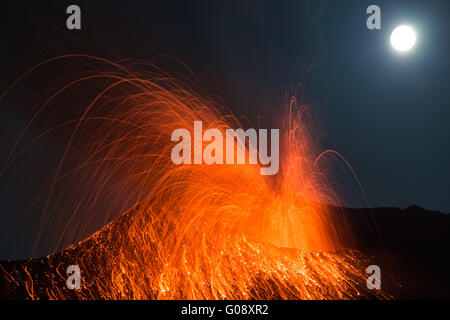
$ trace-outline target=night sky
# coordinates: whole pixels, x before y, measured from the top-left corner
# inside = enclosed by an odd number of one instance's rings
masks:
[[[450,213],[450,86],[449,82],[450,68],[450,2],[446,0],[334,1],[153,1],[41,1],[30,4],[28,0],[0,4],[1,67],[0,88],[2,92],[27,69],[47,58],[66,53],[86,53],[109,58],[133,58],[147,60],[157,55],[169,54],[184,61],[202,81],[209,92],[240,116],[246,116],[255,123],[258,114],[269,118],[279,113],[281,88],[303,80],[308,89],[307,99],[321,118],[329,147],[338,151],[349,161],[358,175],[371,206],[390,206],[405,207],[415,204],[430,209]],[[26,233],[38,216],[16,219],[42,186],[39,177],[30,175],[19,177],[13,166],[8,174],[0,178],[0,259],[29,256],[33,239]],[[25,124],[15,99],[30,92],[16,92],[0,105],[2,143],[0,149],[2,163],[17,135],[16,124]],[[394,27],[401,24],[412,25],[418,34],[417,46],[407,54],[396,53],[389,44],[389,37]],[[82,12],[82,31],[70,31],[65,28],[66,7],[71,4],[80,5]],[[367,30],[366,25],[366,7],[376,3],[381,9],[382,30]],[[46,140],[29,157],[51,159],[53,147],[59,148],[57,141]],[[296,66],[295,61],[318,65],[313,74],[306,77]],[[284,59],[289,72],[280,76]]]

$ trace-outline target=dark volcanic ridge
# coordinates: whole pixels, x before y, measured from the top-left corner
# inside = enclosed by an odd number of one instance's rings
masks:
[[[446,275],[450,245],[450,215],[427,210],[414,206],[403,210],[396,208],[352,209],[339,210],[339,215],[344,215],[355,234],[357,240],[353,247],[335,252],[321,253],[306,253],[303,257],[306,267],[313,269],[318,262],[323,263],[329,260],[336,264],[349,265],[358,272],[350,274],[343,266],[341,271],[348,283],[343,293],[318,275],[315,291],[319,290],[321,296],[331,299],[384,299],[388,298],[401,299],[439,299],[450,298],[450,280]],[[133,287],[125,285],[120,297],[112,292],[116,287],[111,285],[116,260],[132,242],[127,231],[138,208],[129,211],[88,238],[59,253],[42,258],[23,261],[0,261],[0,299],[131,299],[135,298],[158,299],[158,293],[153,286],[148,286],[143,295],[137,296],[133,294]],[[253,287],[249,289],[251,299],[271,298],[276,299],[287,298],[279,292],[289,292],[288,299],[298,299],[302,297],[287,281],[282,283],[255,274],[255,278],[251,280]],[[368,290],[363,279],[368,276],[364,270],[370,265],[379,265],[382,273],[382,290]],[[66,285],[67,275],[66,270],[69,265],[78,265],[82,271],[82,290],[69,290]],[[157,243],[147,243],[146,254],[158,251]],[[161,268],[156,254],[150,267],[153,271]],[[286,255],[297,254],[291,249],[273,248]],[[132,261],[138,253],[130,249],[127,258]],[[155,280],[155,275],[149,274],[145,279],[150,282]],[[183,298],[183,287],[179,286],[179,294]],[[305,284],[306,291],[313,284]]]

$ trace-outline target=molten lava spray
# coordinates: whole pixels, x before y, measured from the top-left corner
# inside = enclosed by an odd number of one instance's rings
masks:
[[[360,295],[356,287],[365,284],[365,276],[358,267],[358,256],[350,254],[344,257],[328,252],[342,249],[351,236],[343,221],[332,221],[327,203],[339,203],[339,197],[331,186],[328,169],[321,166],[317,158],[320,154],[310,127],[304,120],[306,109],[292,101],[290,111],[286,116],[281,155],[281,171],[276,179],[260,176],[259,165],[174,165],[169,157],[174,143],[169,141],[173,130],[183,128],[193,131],[193,121],[202,120],[204,129],[217,128],[221,130],[243,128],[237,118],[224,108],[196,93],[194,83],[179,80],[152,66],[134,63],[127,66],[95,57],[72,55],[50,60],[30,71],[67,60],[78,61],[80,66],[88,66],[89,71],[79,71],[61,80],[62,86],[51,95],[31,119],[30,124],[50,110],[72,99],[83,109],[78,115],[46,130],[44,136],[62,125],[71,128],[64,149],[48,186],[39,197],[45,207],[37,240],[50,225],[59,232],[55,243],[62,245],[84,234],[89,227],[117,215],[117,211],[135,207],[120,230],[115,230],[109,225],[88,240],[92,248],[86,246],[75,262],[88,270],[97,270],[99,275],[75,295],[81,299],[99,298],[114,299],[304,299],[351,298]],[[4,164],[2,172],[28,147],[19,148],[24,132]],[[47,291],[49,298],[59,299],[65,297],[60,289],[50,287]],[[57,214],[62,210],[73,212],[69,219],[61,220]],[[106,234],[111,245],[103,248],[99,237],[104,240]],[[99,264],[92,266],[93,256]],[[78,103],[83,97],[87,103]]]

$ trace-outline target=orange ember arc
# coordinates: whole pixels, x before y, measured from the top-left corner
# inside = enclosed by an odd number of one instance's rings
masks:
[[[49,186],[43,190],[44,208],[38,239],[42,238],[46,226],[58,226],[60,233],[55,235],[54,242],[63,246],[85,235],[92,226],[111,218],[131,207],[136,208],[77,246],[45,260],[48,267],[38,280],[25,277],[28,298],[131,299],[324,299],[359,298],[365,285],[364,258],[356,252],[331,253],[345,248],[352,236],[344,221],[333,220],[327,203],[339,203],[339,197],[332,187],[329,170],[316,161],[320,154],[310,127],[304,120],[306,109],[292,102],[281,130],[280,171],[275,178],[262,176],[258,165],[173,165],[170,152],[176,143],[170,141],[172,132],[181,127],[193,132],[194,121],[202,121],[204,130],[217,127],[225,137],[227,129],[243,128],[237,118],[215,103],[201,98],[187,81],[182,82],[148,65],[140,65],[141,71],[98,58],[85,56],[63,56],[44,63],[38,68],[68,60],[79,60],[90,69],[66,77],[60,89],[55,91],[34,115],[30,124],[50,110],[78,95],[82,87],[101,89],[81,103],[82,112],[66,122],[71,130]],[[82,289],[68,293],[67,289],[56,284],[67,276],[61,268],[65,263],[78,264],[86,276]],[[19,146],[28,130],[27,126],[3,167],[3,172],[23,151]],[[25,266],[4,270],[12,283],[28,267]],[[57,215],[60,210],[72,211],[71,218],[65,220]],[[388,297],[382,292],[375,292],[377,298]],[[44,135],[52,131],[56,126],[44,130]],[[237,148],[235,152],[248,152],[248,146],[243,150]]]

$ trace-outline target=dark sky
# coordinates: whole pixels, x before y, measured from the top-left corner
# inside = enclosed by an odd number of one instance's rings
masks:
[[[0,86],[1,92],[27,69],[46,58],[69,52],[86,53],[113,58],[149,59],[158,54],[170,54],[184,61],[199,77],[210,93],[217,96],[238,115],[244,115],[255,121],[257,114],[275,115],[279,112],[281,88],[295,81],[307,81],[308,98],[322,118],[330,147],[338,151],[353,165],[372,206],[394,206],[405,207],[413,204],[450,213],[450,93],[450,34],[450,2],[445,0],[333,1],[233,1],[153,1],[41,1],[30,4],[28,0],[0,4],[1,67]],[[37,176],[18,177],[17,171],[0,178],[2,216],[0,220],[0,258],[27,256],[33,239],[22,236],[29,230],[16,220],[21,210],[31,201],[42,186]],[[2,144],[0,150],[2,161],[18,133],[10,123],[20,123],[22,116],[13,96],[0,103]],[[418,43],[412,52],[402,55],[393,51],[388,41],[394,26],[408,23],[418,31]],[[65,28],[66,6],[75,3],[82,8],[82,31],[69,31]],[[366,7],[374,3],[381,7],[382,30],[366,29]],[[313,75],[306,77],[296,65],[295,60],[318,65]],[[49,140],[34,151],[44,157],[51,157],[53,141]],[[287,61],[287,75],[281,72],[283,58]],[[37,217],[24,219],[31,225]],[[18,98],[28,92],[16,92]]]

